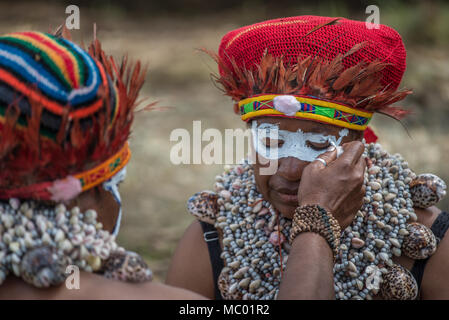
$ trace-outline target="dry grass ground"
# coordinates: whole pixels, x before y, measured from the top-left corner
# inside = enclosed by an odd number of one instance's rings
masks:
[[[92,21],[99,25],[99,36],[108,52],[118,55],[127,52],[130,56],[149,62],[150,73],[142,94],[159,101],[161,106],[173,106],[167,111],[141,113],[137,116],[131,142],[133,157],[128,169],[128,177],[121,187],[125,213],[119,239],[121,244],[144,255],[155,272],[157,278],[163,279],[172,253],[185,228],[193,220],[184,209],[187,198],[199,190],[211,188],[215,175],[221,172],[221,166],[191,165],[174,166],[170,161],[170,132],[176,128],[192,129],[192,120],[202,120],[202,128],[243,128],[243,124],[232,112],[231,102],[212,85],[208,74],[216,69],[210,59],[196,52],[195,48],[204,47],[216,49],[222,36],[229,30],[262,19],[274,17],[269,14],[252,11],[250,16],[245,12],[209,15],[195,18],[155,17],[149,13],[137,18],[115,9],[90,10],[81,8],[81,30],[74,33],[75,40],[83,39],[87,42],[90,38]],[[449,51],[436,47],[420,46],[416,43],[406,43],[409,50],[408,65],[404,85],[415,89],[416,97],[408,99],[404,104],[411,107],[417,114],[409,120],[410,139],[400,124],[386,117],[378,116],[372,123],[386,149],[393,153],[399,152],[405,157],[416,172],[433,172],[449,181],[449,134],[447,129],[449,93]],[[63,20],[65,7],[56,5],[0,4],[0,26],[2,33],[30,29],[47,31],[49,25],[56,26]],[[448,209],[449,202],[447,198],[440,208]],[[381,20],[382,23],[394,25],[394,20]]]

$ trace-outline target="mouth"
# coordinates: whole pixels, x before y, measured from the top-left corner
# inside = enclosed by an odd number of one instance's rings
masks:
[[[294,190],[285,188],[281,188],[277,189],[272,189],[273,194],[274,192],[274,197],[286,204],[292,206],[297,206],[298,202],[298,189]]]

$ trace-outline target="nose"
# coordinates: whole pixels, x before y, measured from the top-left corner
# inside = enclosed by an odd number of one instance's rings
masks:
[[[295,182],[300,180],[304,168],[310,163],[308,162],[297,159],[293,157],[287,157],[285,158],[281,158],[279,161],[279,165],[277,174],[289,181]]]

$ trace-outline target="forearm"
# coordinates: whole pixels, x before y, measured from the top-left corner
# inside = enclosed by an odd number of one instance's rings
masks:
[[[311,233],[302,233],[297,236],[293,242],[288,261],[279,290],[278,299],[302,300],[311,299],[334,299],[335,295],[334,291],[333,272],[333,258],[332,251],[324,238],[317,234]]]

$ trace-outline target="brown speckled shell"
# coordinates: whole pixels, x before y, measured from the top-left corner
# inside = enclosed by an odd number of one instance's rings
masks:
[[[115,252],[111,254],[102,267],[102,271],[105,277],[111,279],[122,281],[132,282],[136,283],[140,282],[151,281],[152,279],[152,272],[148,267],[146,263],[141,256],[133,252],[129,251],[123,252]]]
[[[47,246],[43,246],[41,247],[35,248],[27,252],[23,257],[20,266],[22,279],[26,282],[40,288],[42,288],[59,285],[65,281],[67,275],[65,274],[66,268],[69,263],[65,256],[57,254],[57,249]]]
[[[218,203],[217,205],[218,196],[215,192],[209,191],[203,191],[197,193],[190,197],[187,203],[187,208],[189,212],[200,220],[207,223],[214,224],[215,222],[218,209]]]
[[[388,272],[382,276],[382,282],[380,286],[380,293],[383,299],[388,300],[413,300],[417,298],[418,292],[418,286],[415,279],[409,271],[403,267],[396,264],[388,268]]]
[[[435,175],[431,174],[419,174],[415,179],[410,182],[410,190],[411,198],[415,207],[423,208],[427,208],[434,205],[440,201],[444,197],[446,193],[446,185],[442,179]]]
[[[401,250],[407,256],[415,260],[420,259],[425,259],[429,257],[436,251],[437,245],[437,241],[433,233],[430,229],[425,226],[421,224],[416,222],[412,222],[407,225],[407,229],[409,233],[404,239]]]
[[[235,290],[235,292],[234,293],[230,293],[229,283],[230,283],[228,274],[224,272],[221,272],[218,278],[218,287],[224,300],[242,300],[243,298],[243,294],[239,291],[241,290]]]

